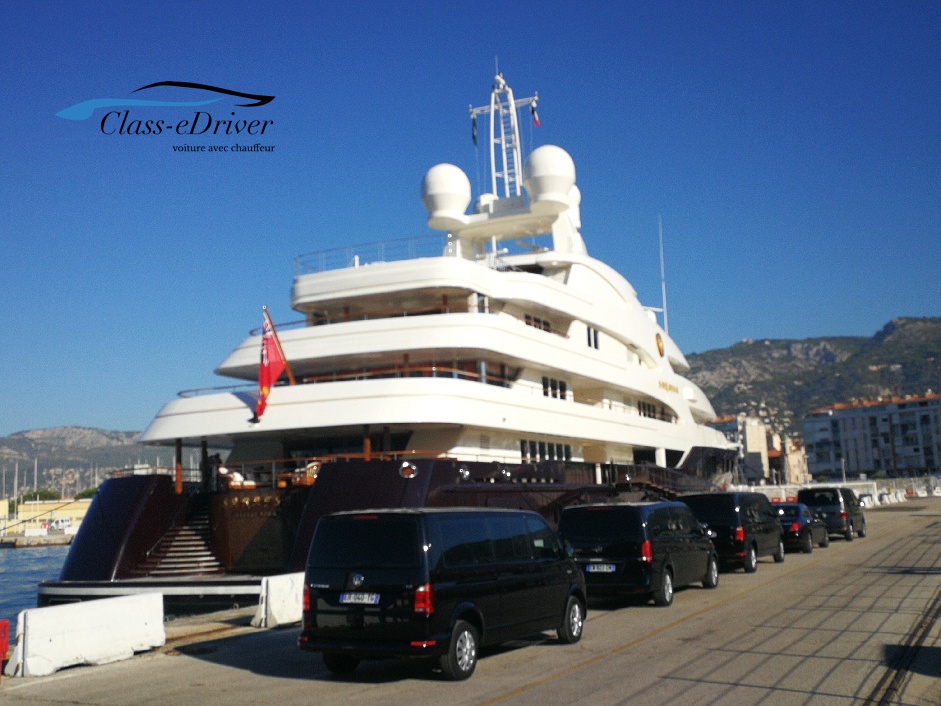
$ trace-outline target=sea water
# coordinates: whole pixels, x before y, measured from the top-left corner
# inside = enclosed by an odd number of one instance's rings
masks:
[[[15,629],[17,614],[23,610],[37,607],[37,588],[40,581],[58,578],[70,546],[50,546],[42,547],[0,549],[0,620],[9,620],[11,635]]]

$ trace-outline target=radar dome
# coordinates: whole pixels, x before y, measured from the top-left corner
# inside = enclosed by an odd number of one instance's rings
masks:
[[[569,193],[575,182],[575,168],[573,160],[567,152],[559,147],[551,145],[543,145],[532,152],[523,168],[523,184],[529,194],[533,212],[559,213],[570,206]]]
[[[422,182],[421,193],[422,202],[429,213],[429,226],[439,230],[447,230],[466,221],[465,212],[471,201],[471,185],[465,173],[457,166],[443,162],[431,168],[426,174]]]

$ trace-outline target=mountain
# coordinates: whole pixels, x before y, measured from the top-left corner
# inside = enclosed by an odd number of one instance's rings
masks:
[[[109,431],[82,427],[60,427],[19,432],[0,439],[0,466],[4,483],[0,488],[0,496],[13,497],[15,471],[18,465],[19,473],[17,486],[20,492],[27,488],[34,490],[34,473],[39,488],[72,494],[95,486],[95,479],[103,480],[107,471],[122,468],[138,462],[169,466],[173,463],[172,450],[143,446],[135,442],[140,432]]]
[[[704,390],[720,416],[745,412],[761,417],[778,431],[794,436],[802,435],[803,417],[811,410],[839,402],[894,396],[923,394],[929,390],[941,391],[941,318],[899,318],[890,322],[872,337],[825,337],[802,340],[745,340],[730,347],[687,356],[691,367],[688,377]]]

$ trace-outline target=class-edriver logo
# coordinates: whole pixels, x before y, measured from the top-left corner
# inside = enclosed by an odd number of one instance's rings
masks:
[[[93,117],[97,109],[110,108],[100,119],[99,128],[102,134],[110,136],[226,136],[233,137],[248,136],[257,137],[269,135],[275,120],[260,117],[244,117],[231,109],[228,116],[220,117],[206,110],[195,110],[186,117],[158,117],[138,116],[133,110],[154,108],[183,108],[204,107],[222,100],[225,95],[249,100],[234,105],[241,108],[256,108],[269,104],[275,96],[251,94],[199,83],[176,81],[161,81],[135,89],[132,93],[163,87],[211,92],[224,95],[206,100],[175,101],[131,98],[100,98],[83,101],[57,112],[57,116],[68,120],[83,121]],[[256,144],[254,150],[237,144],[230,147],[234,151],[271,151],[275,147]],[[205,151],[205,146],[174,145],[174,151]]]

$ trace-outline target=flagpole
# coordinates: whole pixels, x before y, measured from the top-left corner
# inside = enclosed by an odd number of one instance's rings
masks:
[[[272,330],[274,340],[280,355],[285,365],[285,370],[288,376],[289,381],[291,385],[297,385],[289,362],[285,355],[282,347],[275,327],[271,319],[266,306],[263,306],[263,312],[266,319]]]

